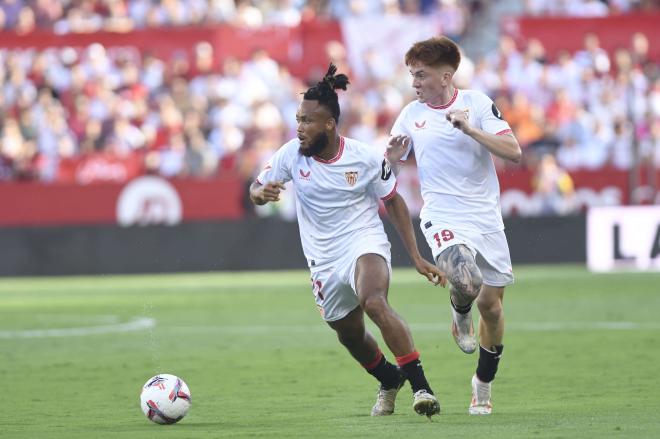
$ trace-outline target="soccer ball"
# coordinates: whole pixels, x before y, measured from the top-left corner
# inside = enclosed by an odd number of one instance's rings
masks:
[[[142,411],[149,420],[159,424],[173,424],[185,417],[191,406],[191,398],[189,389],[185,382],[177,376],[169,374],[159,374],[149,379],[144,385],[142,389],[140,398]]]

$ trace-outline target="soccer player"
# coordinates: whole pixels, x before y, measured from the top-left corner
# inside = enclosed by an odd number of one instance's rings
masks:
[[[477,346],[470,308],[475,300],[479,310],[479,357],[476,372],[472,378],[472,398],[469,408],[469,414],[491,414],[491,388],[503,350],[503,288],[514,281],[499,201],[499,184],[491,154],[517,163],[521,158],[521,149],[508,124],[490,98],[478,91],[456,89],[451,80],[459,65],[461,57],[458,46],[447,37],[436,37],[414,44],[405,55],[405,62],[410,71],[417,99],[404,107],[393,125],[386,155],[396,173],[411,151],[415,153],[424,205],[420,213],[420,225],[437,265],[449,278],[453,336],[461,351],[473,353]]]
[[[440,405],[426,378],[408,326],[387,301],[391,270],[390,245],[378,213],[378,198],[382,199],[391,220],[400,234],[417,271],[435,284],[445,285],[446,279],[440,269],[420,256],[407,206],[396,190],[396,179],[386,161],[376,148],[338,134],[337,127],[340,111],[336,89],[347,89],[348,76],[336,73],[336,67],[332,63],[323,80],[306,91],[297,112],[297,137],[284,144],[274,155],[250,187],[250,198],[257,205],[277,201],[286,181],[294,181],[297,215],[303,251],[311,272],[313,295],[323,318],[337,334],[339,340],[362,366],[381,383],[376,402],[372,409],[372,417],[393,414],[397,393],[407,378],[413,390],[413,408],[417,413],[430,417],[440,412]],[[365,329],[364,312],[378,326],[385,342],[395,357],[398,367],[386,360],[372,334]]]

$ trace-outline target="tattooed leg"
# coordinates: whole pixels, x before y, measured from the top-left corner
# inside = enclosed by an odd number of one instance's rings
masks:
[[[451,285],[450,290],[451,298],[452,302],[457,309],[462,308],[469,308],[473,302],[478,297],[482,283],[482,276],[472,253],[468,247],[462,244],[458,244],[450,247],[441,253],[437,258],[436,265],[446,273]]]
[[[455,341],[461,350],[468,354],[474,353],[478,344],[475,334],[471,311],[472,304],[479,294],[482,282],[482,275],[476,264],[473,254],[465,245],[459,244],[450,247],[440,254],[437,259],[437,266],[446,273],[451,285],[450,290],[452,321],[451,332]]]

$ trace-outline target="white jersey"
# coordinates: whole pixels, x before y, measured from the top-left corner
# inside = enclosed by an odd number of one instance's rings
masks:
[[[382,151],[353,139],[341,137],[338,155],[330,160],[304,156],[298,152],[300,144],[298,139],[292,139],[280,148],[257,177],[257,182],[261,184],[278,181],[286,182],[292,180],[295,190],[297,215],[303,251],[310,266],[338,259],[346,250],[357,234],[374,231],[386,237],[378,212],[379,208],[378,199],[389,199],[396,194],[396,179],[382,155]]]
[[[424,205],[419,215],[423,223],[434,219],[457,229],[472,230],[487,233],[504,229],[499,202],[499,184],[494,164],[490,153],[487,149],[472,138],[453,126],[445,117],[450,110],[466,110],[471,125],[493,134],[505,134],[511,132],[508,123],[501,119],[501,114],[488,96],[478,91],[456,89],[454,96],[448,104],[438,107],[416,101],[410,103],[404,108],[395,122],[391,131],[392,135],[408,135],[413,141],[401,160],[406,160],[412,148],[415,153]]]

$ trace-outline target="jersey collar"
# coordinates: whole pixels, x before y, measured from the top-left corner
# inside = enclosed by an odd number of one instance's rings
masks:
[[[334,163],[340,159],[343,153],[344,147],[344,137],[340,136],[339,141],[340,139],[338,153],[337,152],[336,156],[331,159],[327,160],[314,156],[313,155],[314,160],[315,160],[321,163],[328,164]]]
[[[437,106],[435,106],[429,103],[427,103],[428,106],[433,109],[446,109],[452,105],[455,101],[457,97],[458,93],[458,89],[456,87],[453,95],[449,102],[443,105]]]

